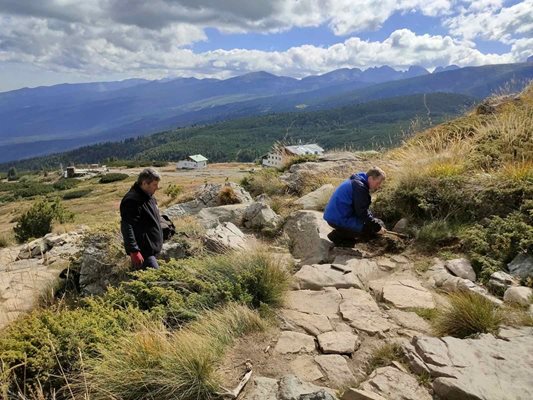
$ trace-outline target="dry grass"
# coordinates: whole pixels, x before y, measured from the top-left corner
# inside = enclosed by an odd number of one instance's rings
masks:
[[[233,187],[229,186],[225,186],[223,187],[222,187],[218,194],[217,200],[217,204],[220,205],[226,205],[237,204],[241,203],[241,201],[234,189]]]
[[[265,328],[265,324],[256,313],[243,306],[237,305],[230,305],[220,310],[208,313],[200,320],[177,332],[169,333],[161,324],[147,324],[135,333],[122,339],[112,348],[104,350],[100,358],[89,362],[87,371],[80,381],[86,382],[93,400],[119,398],[123,400],[152,399],[169,399],[184,400],[217,398],[217,393],[221,390],[219,377],[215,371],[226,347],[238,337]]]
[[[403,357],[403,353],[402,346],[398,343],[387,343],[377,348],[373,352],[371,358],[367,361],[366,368],[366,373],[369,374],[373,371],[378,368],[383,367],[390,365],[394,361],[401,361]]]
[[[343,171],[339,171],[335,172],[307,174],[303,174],[299,187],[299,195],[304,195],[309,193],[317,189],[326,184],[331,184],[336,187],[345,180],[347,179],[350,174]]]
[[[497,331],[504,319],[504,315],[501,309],[489,300],[478,294],[471,292],[460,292],[449,295],[450,306],[438,311],[436,318],[432,322],[436,336],[451,336],[461,338],[467,337],[482,333],[493,333]]]

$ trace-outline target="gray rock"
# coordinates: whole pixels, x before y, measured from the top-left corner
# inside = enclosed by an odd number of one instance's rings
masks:
[[[168,261],[171,259],[181,259],[186,258],[190,256],[189,248],[186,244],[174,241],[168,241],[163,243],[162,249],[159,255],[160,258]]]
[[[333,330],[333,328],[329,320],[325,315],[317,314],[309,314],[298,311],[287,309],[283,309],[281,312],[281,316],[288,322],[293,325],[302,329],[306,332],[314,336]]]
[[[329,317],[336,317],[339,309],[339,304],[341,301],[341,296],[337,289],[331,288],[326,288],[325,290],[319,291],[301,290],[288,292],[286,297],[285,306],[288,309],[295,310],[303,313],[312,314],[317,314]]]
[[[508,303],[513,303],[518,304],[522,306],[528,307],[530,306],[533,293],[533,291],[531,288],[523,286],[516,287],[511,287],[507,289],[504,295],[504,301]]]
[[[212,229],[207,230],[204,237],[204,243],[206,248],[211,251],[217,253],[222,253],[234,250],[245,250],[248,248],[245,240],[245,236],[239,228],[230,222],[225,222]]]
[[[433,398],[423,386],[419,385],[416,378],[392,366],[380,368],[373,371],[368,380],[362,383],[359,388],[366,391],[376,393],[389,400],[430,400]]]
[[[355,287],[360,289],[364,287],[357,277],[351,272],[346,273],[335,268],[330,264],[315,264],[313,265],[304,265],[294,276],[295,281],[299,289],[303,289],[320,290],[326,287],[347,288]]]
[[[511,274],[519,277],[523,279],[529,277],[533,277],[533,255],[529,254],[522,254],[524,253],[518,255],[513,259],[511,263],[508,264],[508,268]]]
[[[431,292],[421,286],[419,282],[413,280],[403,279],[401,280],[387,282],[383,287],[382,296],[383,300],[392,304],[397,308],[403,309],[416,307],[432,309],[436,307]]]
[[[406,218],[401,218],[394,226],[392,230],[392,231],[400,233],[408,233],[409,224],[409,220]]]
[[[235,225],[240,226],[242,223],[245,211],[249,204],[234,204],[232,205],[228,205],[208,208],[204,208],[198,212],[197,217],[198,221],[204,228],[208,229],[216,227],[219,224],[225,222],[230,222]]]
[[[461,278],[471,280],[473,283],[476,279],[476,275],[473,269],[471,263],[467,259],[463,258],[448,260],[445,263],[445,268],[449,271],[454,275]]]
[[[420,317],[414,312],[409,312],[393,309],[386,311],[392,318],[396,323],[408,329],[424,333],[428,333],[431,331],[431,327],[427,321]]]
[[[242,220],[243,225],[247,228],[260,230],[265,229],[272,230],[278,228],[282,221],[281,217],[276,214],[265,202],[255,202],[248,205],[244,212]]]
[[[299,378],[305,381],[311,382],[324,377],[323,373],[320,370],[313,357],[304,355],[305,356],[298,356],[297,358],[290,362],[290,366],[293,373]]]
[[[240,203],[248,203],[252,201],[250,194],[241,187],[241,186],[231,182],[223,184],[210,184],[202,185],[197,191],[195,195],[195,200],[174,205],[163,211],[164,214],[172,218],[187,215],[193,215],[208,207],[213,207],[220,206],[219,198],[219,194],[222,189],[227,186],[232,188],[236,198],[237,198]]]
[[[330,382],[330,385],[334,388],[341,388],[353,385],[355,382],[355,378],[352,372],[349,368],[346,359],[339,355],[332,354],[328,355],[319,355],[315,357],[315,361],[318,363]]]
[[[513,276],[502,271],[498,271],[491,274],[491,275],[489,280],[487,286],[490,292],[494,294],[499,296],[503,296],[503,295],[508,288],[512,286],[518,285],[517,281]]]
[[[277,392],[278,394],[278,380],[264,377],[253,377],[251,384],[251,389],[244,395],[244,400],[278,400]]]
[[[375,280],[383,277],[387,275],[387,272],[382,270],[378,265],[376,261],[363,258],[363,259],[352,258],[346,262],[346,266],[352,268],[353,273],[361,282],[366,288],[371,280]]]
[[[331,393],[330,389],[314,385],[310,383],[301,381],[299,378],[293,375],[288,375],[281,378],[279,382],[279,386],[278,395],[280,400],[300,400],[304,399],[311,400],[335,400],[336,398]],[[322,396],[320,397],[302,397],[307,395]]]
[[[427,370],[434,379],[433,388],[436,395],[443,399],[505,400],[533,398],[533,383],[530,372],[533,367],[533,327],[519,329],[511,328],[504,329],[499,333],[504,339],[497,338],[490,334],[483,334],[475,339],[460,339],[448,337],[441,338],[425,337],[413,337],[412,345],[405,348],[411,367],[418,371]]]
[[[282,331],[280,337],[276,345],[274,351],[281,354],[298,353],[302,352],[307,353],[313,352],[315,349],[315,342],[313,337],[309,335],[301,333],[289,331]]]
[[[334,244],[326,237],[330,233],[332,229],[323,219],[322,212],[302,210],[294,213],[289,217],[285,224],[284,229],[290,240],[290,246],[291,252],[294,257],[302,260],[302,264],[315,264],[332,262],[332,255],[331,250]]]
[[[345,332],[329,331],[331,332],[326,332],[319,335],[317,337],[318,342],[321,349],[324,354],[351,354],[359,347],[361,343],[357,335],[349,332]]]
[[[20,251],[17,258],[20,259],[38,258],[42,258],[46,252],[52,248],[52,246],[49,246],[47,242],[44,238],[40,238],[32,241],[24,245]]]
[[[333,184],[327,184],[322,186],[314,191],[307,194],[295,201],[295,204],[301,205],[304,210],[313,210],[322,211],[329,200],[335,188]]]

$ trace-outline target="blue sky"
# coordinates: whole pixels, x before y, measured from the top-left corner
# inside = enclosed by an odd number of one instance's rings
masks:
[[[324,73],[339,68],[367,68],[386,64],[398,69],[405,69],[412,65],[420,65],[430,70],[438,66],[454,64],[461,66],[521,62],[533,53],[533,0],[515,1],[489,0],[468,1],[458,0],[294,0],[243,1],[235,0],[69,0],[42,0],[38,1],[0,0],[0,91],[51,84],[127,79],[135,77],[150,79],[185,76],[224,78],[259,70],[295,77]]]

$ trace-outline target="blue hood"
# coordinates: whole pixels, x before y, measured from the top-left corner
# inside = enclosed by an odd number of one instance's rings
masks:
[[[358,172],[360,173],[356,173],[350,176],[350,180],[357,180],[363,182],[368,188],[368,178],[367,174],[363,172]]]

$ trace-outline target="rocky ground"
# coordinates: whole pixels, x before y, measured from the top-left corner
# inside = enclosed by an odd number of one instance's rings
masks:
[[[221,206],[217,202],[217,196],[224,184],[202,185],[194,200],[167,208],[164,212],[171,217],[194,216],[204,229],[203,242],[210,251],[223,252],[228,250],[247,251],[275,230],[282,235],[277,241],[266,240],[271,252],[296,264],[291,290],[287,294],[285,304],[276,317],[279,326],[265,333],[248,336],[238,341],[218,371],[225,376],[226,387],[235,387],[244,373],[251,367],[252,377],[239,398],[250,400],[336,399],[353,400],[368,399],[411,400],[436,399],[533,399],[533,328],[502,328],[497,336],[488,334],[468,339],[432,337],[429,323],[414,311],[422,309],[429,310],[447,305],[445,293],[463,290],[474,291],[501,305],[502,300],[475,283],[476,275],[466,259],[444,261],[435,259],[427,271],[421,272],[415,268],[417,255],[403,250],[406,243],[394,236],[386,236],[372,242],[359,244],[353,249],[335,248],[327,238],[330,228],[316,209],[323,193],[332,187],[322,188],[300,201],[301,210],[295,212],[285,221],[272,210],[267,196],[254,199],[235,183],[230,185],[241,203]],[[82,231],[61,235],[50,235],[26,245],[0,250],[0,328],[23,312],[35,307],[44,289],[54,282],[70,256],[80,251],[79,242]],[[360,167],[362,160],[338,157],[321,163],[294,165],[284,178],[292,185],[299,185],[305,174],[333,174],[343,169]],[[92,256],[94,248],[84,250],[81,275],[91,284],[86,286],[87,293],[100,293],[108,283]],[[407,361],[394,363],[369,371],[368,362],[375,350],[387,343],[396,343],[402,348]],[[528,303],[531,290],[519,286],[513,277],[500,273],[493,278],[493,284],[505,293],[504,300]],[[185,257],[186,253],[167,246],[165,252]]]

